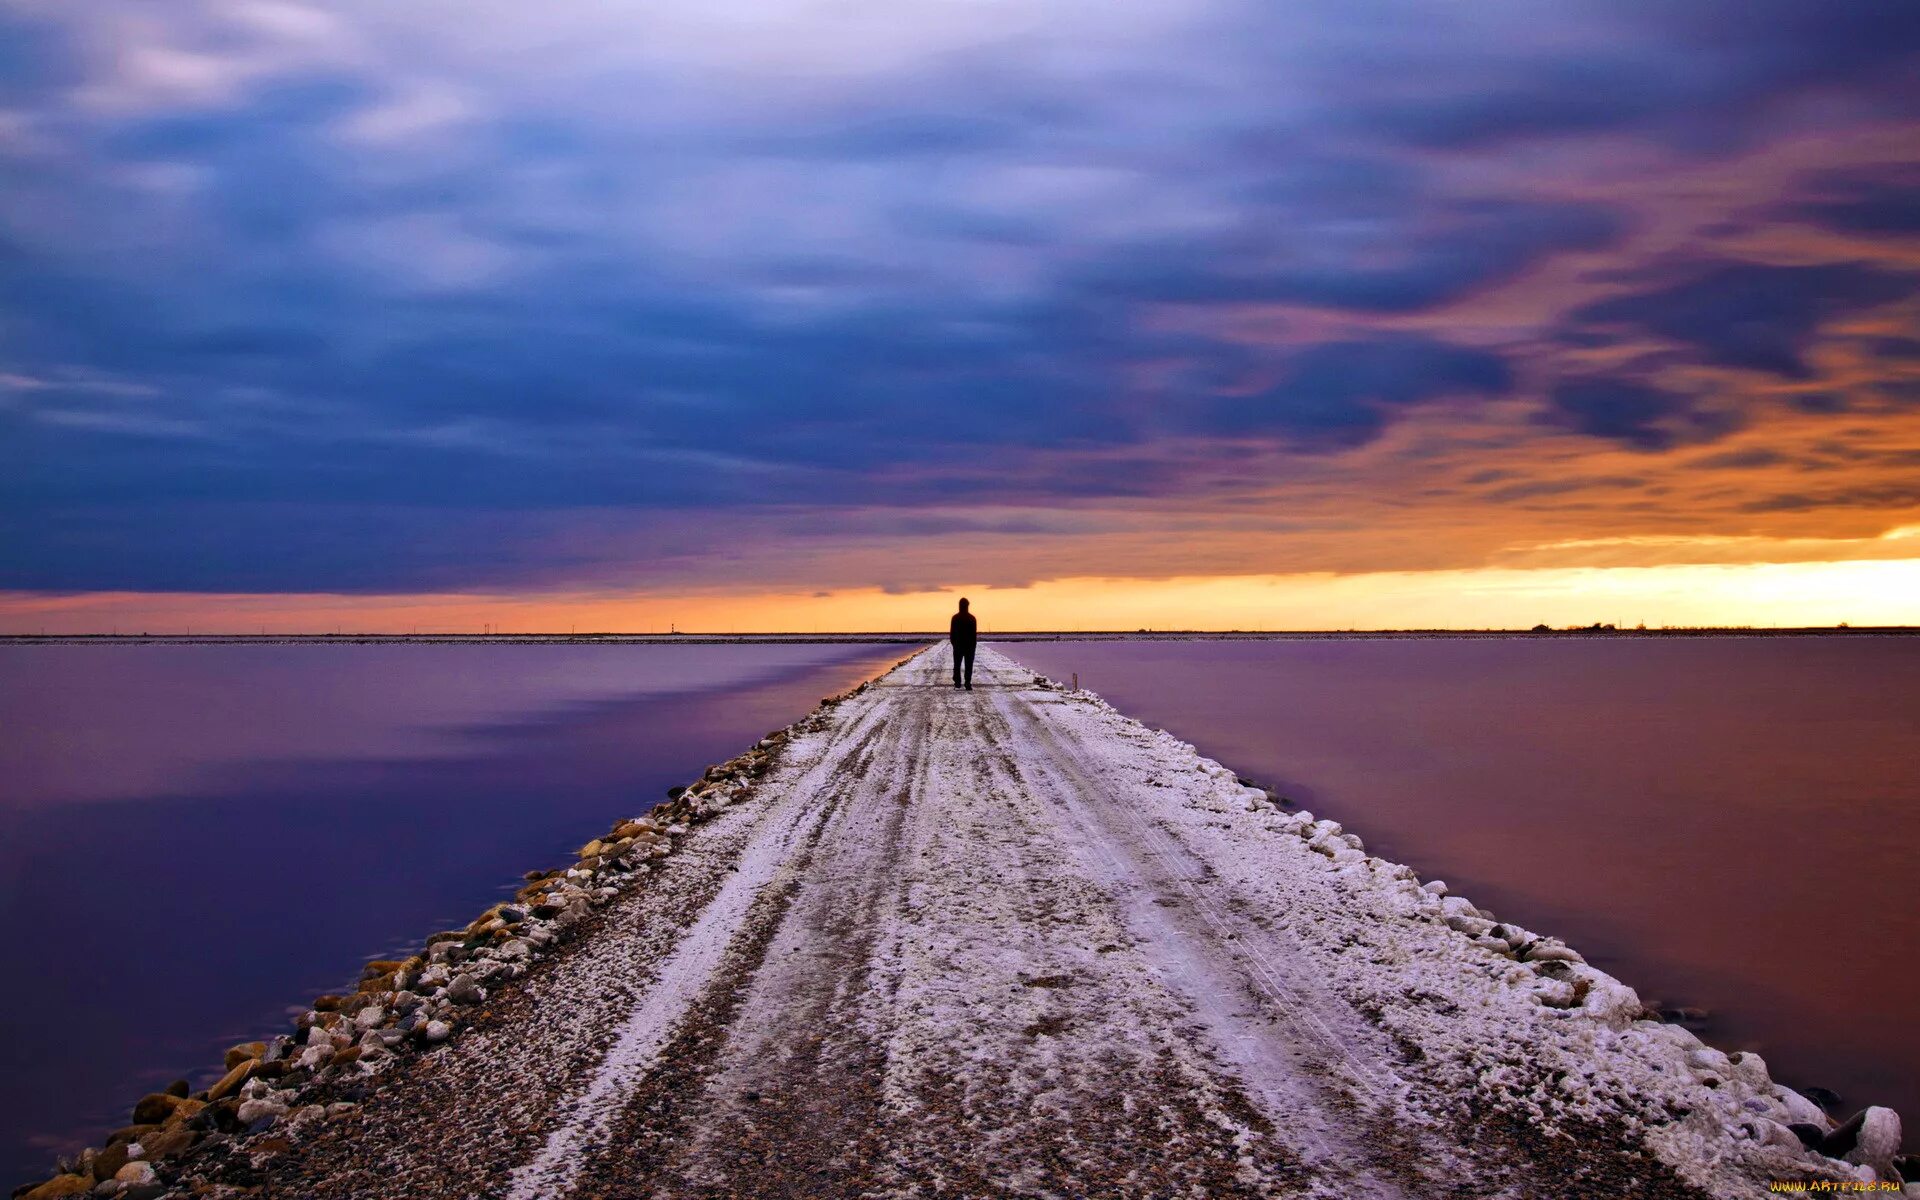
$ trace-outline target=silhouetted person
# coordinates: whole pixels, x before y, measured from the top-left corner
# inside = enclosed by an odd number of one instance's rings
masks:
[[[965,690],[971,690],[971,680],[977,640],[977,623],[975,617],[969,613],[969,601],[964,598],[959,600],[957,613],[950,620],[950,639],[953,656],[953,671],[954,685],[957,689],[963,686],[963,669]]]

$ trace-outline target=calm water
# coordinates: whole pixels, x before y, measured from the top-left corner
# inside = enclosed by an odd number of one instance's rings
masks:
[[[665,791],[907,653],[907,647],[827,645],[607,646],[142,646],[0,647],[0,912],[8,985],[0,990],[0,1189],[44,1172],[55,1149],[73,1148],[126,1121],[126,1109],[145,1091],[212,1066],[230,1043],[285,1028],[288,1009],[354,979],[359,963],[466,920],[518,884],[521,871],[554,864],[615,818],[649,808]]]
[[[1349,826],[1378,854],[1408,863],[1504,917],[1564,938],[1653,1001],[1709,1009],[1704,1037],[1724,1047],[1758,1049],[1782,1082],[1825,1085],[1851,1104],[1886,1103],[1920,1123],[1920,895],[1920,639],[1496,640],[1046,643],[1000,647],[1035,670],[1064,681],[1071,672],[1122,710],[1196,744],[1203,752]]]

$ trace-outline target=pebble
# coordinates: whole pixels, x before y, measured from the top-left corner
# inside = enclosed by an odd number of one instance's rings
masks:
[[[446,1022],[438,1020],[430,1020],[425,1024],[424,1034],[426,1041],[430,1043],[444,1042],[451,1034],[451,1028]]]
[[[471,975],[463,973],[453,979],[447,988],[447,997],[454,1002],[466,1005],[477,1004],[485,999],[485,992]]]

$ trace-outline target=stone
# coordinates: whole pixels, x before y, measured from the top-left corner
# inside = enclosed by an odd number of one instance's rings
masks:
[[[1900,1153],[1902,1132],[1900,1119],[1893,1110],[1878,1106],[1872,1106],[1860,1111],[1826,1136],[1822,1144],[1822,1154],[1857,1165],[1871,1167],[1881,1179],[1889,1177],[1893,1169],[1893,1158]]]
[[[363,1032],[377,1027],[384,1021],[386,1014],[385,1009],[376,1005],[363,1008],[357,1013],[354,1019],[355,1026]]]
[[[259,1064],[259,1060],[250,1058],[236,1065],[207,1091],[208,1100],[217,1101],[235,1093],[250,1076]]]
[[[1790,1088],[1780,1087],[1775,1089],[1774,1095],[1788,1113],[1791,1123],[1800,1123],[1812,1126],[1823,1134],[1828,1124],[1825,1112],[1811,1100]]]
[[[424,1036],[426,1041],[430,1043],[437,1043],[445,1041],[451,1034],[452,1030],[447,1022],[439,1020],[429,1020],[424,1027]]]
[[[463,973],[452,980],[447,989],[447,997],[455,1003],[465,1005],[478,1004],[484,1000],[486,994],[471,975]]]
[[[1563,944],[1553,940],[1543,939],[1528,946],[1524,956],[1525,960],[1538,962],[1555,961],[1574,963],[1585,963],[1584,959],[1578,952]]]
[[[52,1178],[22,1193],[18,1200],[56,1200],[60,1198],[84,1195],[92,1190],[96,1181],[89,1177],[76,1174],[63,1174]]]
[[[267,1052],[267,1044],[258,1040],[233,1046],[225,1054],[224,1067],[229,1070],[249,1059],[265,1059]]]
[[[192,1147],[200,1136],[198,1131],[184,1126],[163,1130],[142,1139],[143,1157],[153,1161],[174,1157]]]
[[[313,1010],[317,1012],[329,1012],[337,1010],[343,1002],[343,997],[332,994],[325,994],[316,998],[313,1003]]]
[[[285,1105],[277,1101],[265,1098],[257,1098],[245,1101],[239,1107],[236,1113],[238,1119],[243,1125],[251,1126],[264,1118],[277,1118],[286,1114],[287,1109]]]
[[[170,1117],[176,1106],[181,1103],[181,1098],[168,1093],[153,1093],[142,1098],[132,1109],[132,1119],[137,1124],[160,1124]]]
[[[1766,1091],[1770,1088],[1772,1082],[1767,1064],[1761,1056],[1751,1051],[1736,1051],[1728,1056],[1734,1076],[1757,1090]]]
[[[144,1161],[128,1162],[114,1173],[113,1179],[123,1185],[132,1186],[151,1184],[157,1182],[157,1175],[151,1164]]]

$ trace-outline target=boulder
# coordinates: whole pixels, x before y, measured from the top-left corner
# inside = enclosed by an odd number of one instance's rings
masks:
[[[250,1126],[266,1117],[278,1118],[287,1112],[286,1106],[280,1102],[264,1098],[249,1099],[240,1105],[236,1114],[242,1124]]]
[[[447,988],[447,997],[455,1003],[465,1005],[477,1004],[484,1000],[486,994],[470,974],[463,973],[453,979]]]
[[[233,1046],[226,1052],[224,1066],[229,1070],[249,1059],[265,1059],[267,1052],[267,1044],[258,1040]]]
[[[199,1131],[183,1126],[163,1130],[144,1137],[141,1144],[146,1158],[156,1160],[175,1157],[193,1146],[200,1136]]]
[[[1891,1177],[1894,1157],[1900,1153],[1902,1132],[1900,1119],[1892,1109],[1873,1105],[1860,1111],[1825,1137],[1821,1148],[1823,1154],[1854,1164],[1872,1168],[1878,1177],[1885,1179]]]
[[[236,1065],[207,1091],[208,1100],[218,1101],[235,1093],[259,1065],[259,1060],[250,1058]]]
[[[181,1103],[181,1098],[168,1093],[154,1093],[143,1097],[134,1107],[131,1115],[135,1124],[160,1124],[170,1117],[175,1107]]]
[[[1829,1123],[1825,1113],[1817,1104],[1790,1088],[1777,1087],[1773,1093],[1789,1115],[1792,1123],[1801,1123],[1812,1126],[1823,1134]]]
[[[157,1182],[157,1174],[150,1163],[143,1161],[134,1161],[126,1164],[116,1171],[113,1177],[115,1181],[125,1186],[140,1186]]]
[[[450,1036],[452,1031],[450,1026],[447,1022],[438,1020],[430,1020],[424,1025],[423,1036],[428,1043],[436,1043],[445,1041]]]
[[[96,1181],[86,1176],[75,1174],[63,1174],[48,1180],[20,1194],[19,1200],[53,1200],[84,1195],[93,1190]]]

